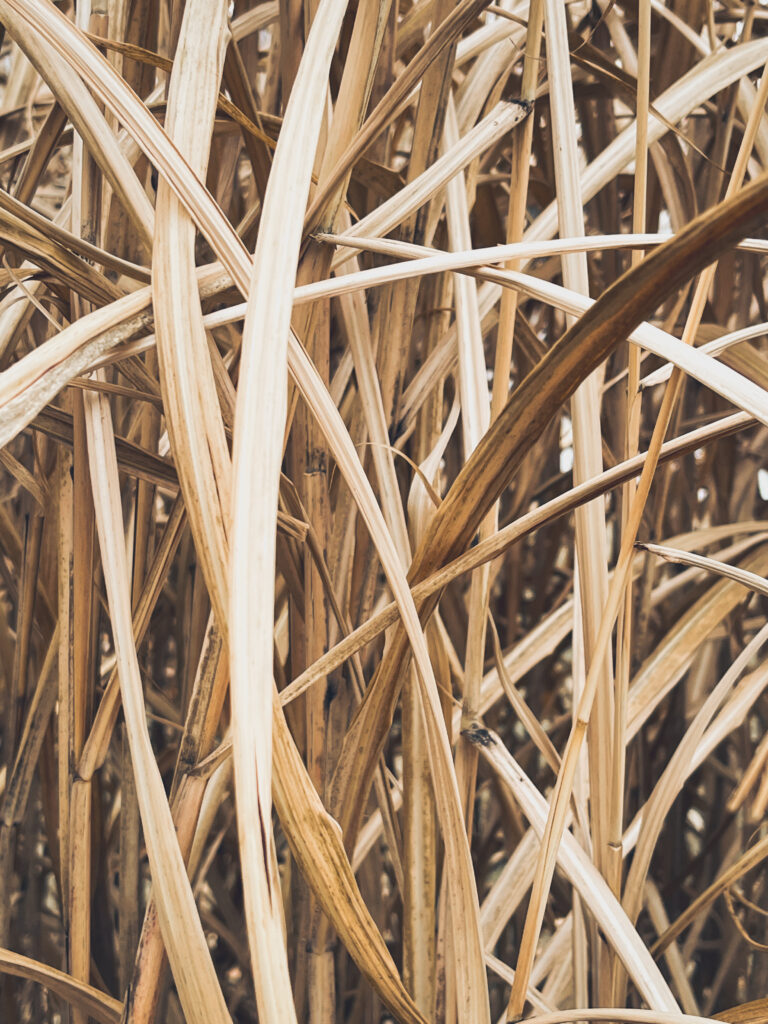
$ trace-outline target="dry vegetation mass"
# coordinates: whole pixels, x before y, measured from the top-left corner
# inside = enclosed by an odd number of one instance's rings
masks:
[[[740,1024],[768,1023],[768,296],[762,275],[768,248],[768,7],[765,0],[82,0],[0,0],[0,1020],[5,1024],[227,1024],[488,1024],[507,1021],[690,1024],[715,1015]]]

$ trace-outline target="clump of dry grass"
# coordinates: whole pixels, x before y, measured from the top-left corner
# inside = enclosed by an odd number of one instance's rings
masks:
[[[722,1013],[727,1021],[766,1021],[766,812],[768,805],[767,529],[768,305],[762,278],[768,198],[768,39],[761,5],[455,0],[106,4],[0,0],[3,87],[0,114],[0,707],[0,1020],[12,1022],[353,1022],[628,1021],[673,1024]]]

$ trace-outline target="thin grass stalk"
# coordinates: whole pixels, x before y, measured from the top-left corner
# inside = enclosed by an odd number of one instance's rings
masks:
[[[621,859],[617,856],[622,829],[625,797],[626,745],[624,738],[627,693],[631,670],[633,595],[631,581],[627,585],[623,612],[617,637],[617,663],[614,714],[614,738],[615,766],[611,794],[608,849],[609,853],[608,880],[617,896],[621,891]],[[634,232],[645,232],[648,182],[648,131],[650,92],[651,32],[651,10],[649,1],[644,0],[638,6],[638,21],[636,139],[632,227]],[[640,379],[641,351],[630,344],[628,351],[627,400],[625,458],[632,458],[638,451],[641,416]],[[630,481],[622,491],[622,514],[625,520],[634,495],[634,485]],[[632,262],[637,263],[643,258],[640,251],[632,250]]]
[[[555,153],[554,159],[561,235],[583,234],[583,215],[580,199],[580,179],[575,128],[575,115],[568,49],[565,7],[548,1],[544,7],[547,38],[547,62],[550,84],[550,105]],[[576,556],[582,616],[585,666],[592,668],[600,613],[607,591],[607,546],[604,505],[598,501],[579,509],[576,515]],[[608,812],[606,801],[607,791],[598,781],[613,757],[610,724],[613,708],[613,671],[611,654],[602,654],[601,676],[597,688],[595,715],[589,731],[588,748],[591,835],[597,866],[606,874]],[[600,437],[600,376],[596,373],[581,384],[571,400],[575,483],[594,475],[603,467]],[[566,286],[585,295],[590,294],[586,254],[573,254],[563,257],[563,278]],[[512,989],[508,1011],[513,1014],[513,1005],[519,995]]]

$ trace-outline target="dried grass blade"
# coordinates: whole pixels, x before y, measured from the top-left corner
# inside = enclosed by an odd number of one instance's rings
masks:
[[[485,118],[438,159],[435,163],[386,202],[345,232],[342,237],[374,236],[386,234],[420,208],[438,191],[473,160],[526,118],[530,110],[530,105],[519,101],[499,103]],[[333,267],[337,267],[349,258],[349,253],[343,251],[334,258]]]
[[[690,771],[697,747],[711,719],[740,674],[768,639],[768,626],[764,626],[745,647],[707,697],[666,767],[642,811],[642,821],[639,835],[626,883],[622,903],[631,921],[636,922],[642,907],[646,880],[652,857],[664,820]]]
[[[698,895],[686,909],[659,938],[651,949],[652,956],[658,957],[695,919],[698,915],[712,904],[719,896],[733,885],[740,878],[768,857],[768,835],[745,852],[728,868],[720,874],[706,890]]]
[[[166,181],[158,183],[156,218],[152,257],[152,289],[163,404],[174,455],[198,553],[217,619],[224,624],[227,620],[227,536],[231,502],[231,465],[200,306],[196,300],[195,225]],[[177,50],[177,58],[170,82],[165,128],[192,169],[204,179],[227,38],[226,6],[222,0],[199,0],[186,5]]]
[[[86,393],[84,397],[91,477],[104,576],[111,616],[115,648],[118,661],[122,700],[135,774],[137,792],[164,941],[185,1014],[190,1022],[228,1024],[229,1018],[209,952],[179,848],[170,811],[147,731],[142,687],[133,634],[120,493],[110,411],[106,398],[95,393]]]
[[[627,722],[627,738],[633,737],[666,695],[680,679],[703,641],[712,631],[745,597],[742,583],[721,578],[711,586],[685,613],[646,659],[637,672],[629,692]],[[768,549],[762,543],[759,548],[745,557],[741,571],[760,578],[768,568]]]
[[[291,984],[282,936],[282,904],[272,848],[272,700],[275,546],[276,521],[287,402],[287,354],[294,283],[299,257],[303,218],[309,192],[313,163],[324,111],[326,83],[347,0],[321,0],[294,82],[265,193],[260,229],[251,272],[242,345],[242,359],[235,418],[231,557],[230,562],[230,652],[234,771],[246,919],[259,1011],[266,1024],[295,1018]],[[303,140],[301,146],[291,145],[296,138]]]
[[[667,985],[645,946],[605,881],[568,830],[563,833],[557,857],[563,871],[582,897],[585,907],[590,910],[648,1004],[655,1009],[676,1013],[677,1005]],[[537,834],[543,836],[547,816],[546,801],[494,733],[489,731],[490,743],[481,746],[481,754],[498,775],[500,781],[510,789]]]
[[[669,121],[677,124],[699,104],[748,74],[764,63],[768,54],[768,47],[764,39],[755,39],[714,53],[707,59],[698,63],[655,100],[654,105]],[[636,145],[636,122],[633,123],[614,139],[597,158],[588,165],[581,177],[581,202],[586,204],[633,159]],[[524,236],[526,240],[541,239],[553,236],[557,231],[557,206],[555,201],[538,216]],[[666,133],[666,125],[654,117],[648,124],[647,141],[649,147]]]
[[[638,474],[646,457],[644,453],[601,474],[598,478],[584,483],[521,517],[478,545],[444,565],[411,589],[415,601],[420,601],[438,592],[459,576],[500,555],[512,544],[544,524],[572,510],[577,504],[620,484]],[[398,620],[397,605],[393,602],[336,644],[331,650],[292,682],[281,694],[281,703],[286,704],[295,699],[320,676],[327,674]],[[712,427],[706,427],[666,443],[662,450],[661,460],[672,459],[705,443],[712,435]],[[750,426],[755,421],[740,412],[715,425],[724,433]]]
[[[57,969],[6,949],[0,949],[0,972],[33,981],[49,989],[71,1005],[79,1008],[104,1024],[116,1024],[120,1020],[123,1004],[113,998]]]
[[[273,726],[275,737],[275,764],[273,792],[276,807],[292,850],[305,874],[315,880],[314,889],[323,908],[361,970],[371,979],[382,999],[399,1020],[413,1024],[426,1024],[423,1018],[403,987],[389,953],[362,899],[345,852],[340,829],[324,808],[301,761],[275,695]],[[312,828],[308,830],[305,807],[312,808]]]
[[[0,21],[49,85],[53,93],[64,108],[104,175],[123,203],[140,236],[147,245],[151,241],[153,214],[151,205],[130,164],[120,150],[116,139],[98,106],[76,74],[55,59],[52,48],[43,39],[32,37],[29,33],[22,14],[14,5],[3,0],[0,4]]]
[[[660,557],[669,563],[687,565],[702,569],[712,574],[732,580],[755,592],[768,596],[768,583],[763,577],[744,569],[708,557],[666,546],[651,543],[635,544],[638,549],[647,551]]]

